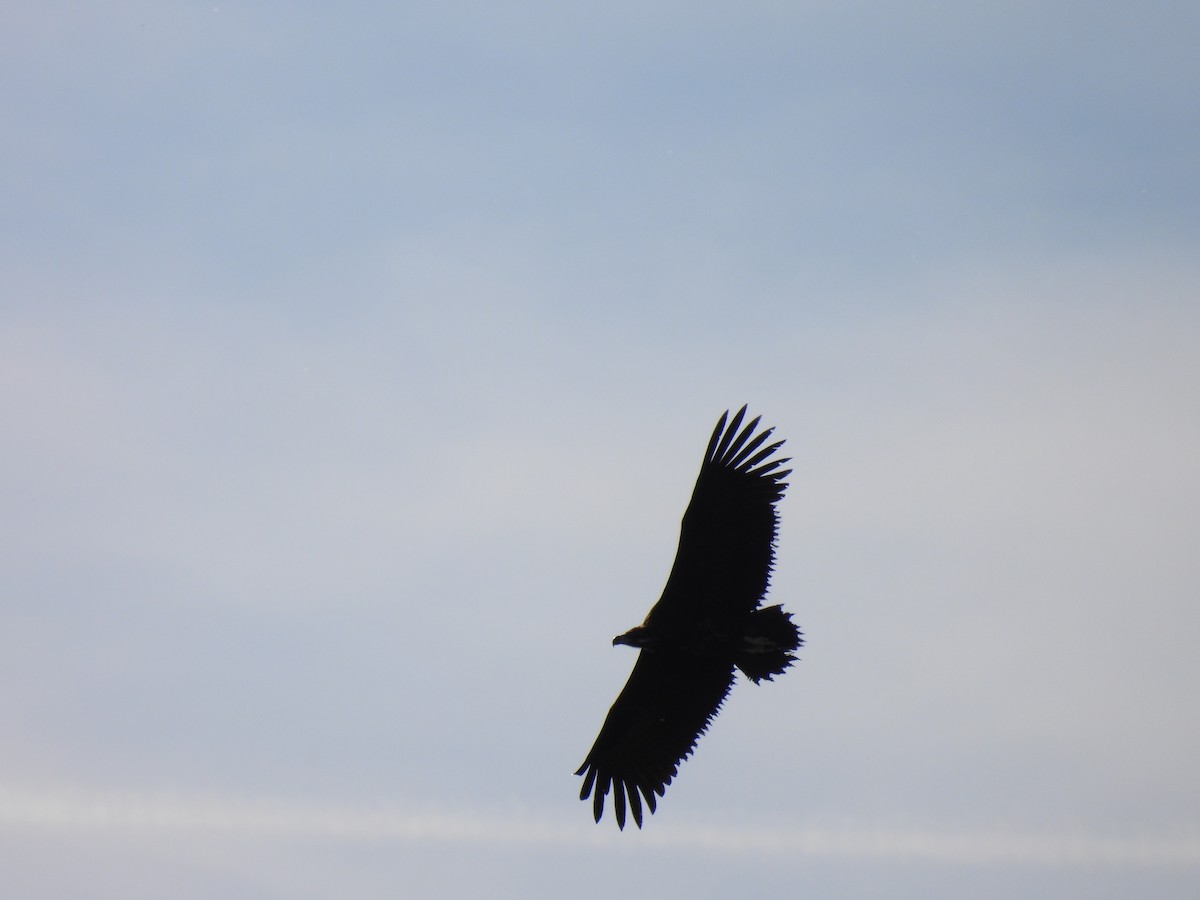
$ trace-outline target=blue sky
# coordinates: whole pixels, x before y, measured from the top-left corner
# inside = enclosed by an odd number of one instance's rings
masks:
[[[0,448],[0,864],[24,896],[162,897],[729,895],[747,889],[825,897],[1194,896],[1200,880],[1200,722],[1195,714],[1200,458],[1200,67],[1194,52],[1200,14],[1184,4],[714,4],[499,4],[36,4],[0,12],[0,412],[7,427]],[[745,402],[777,429],[794,461],[771,597],[791,609],[809,637],[802,663],[777,684],[740,685],[642,833],[593,825],[573,776],[634,660],[610,638],[640,621],[661,590],[704,443],[719,413]]]

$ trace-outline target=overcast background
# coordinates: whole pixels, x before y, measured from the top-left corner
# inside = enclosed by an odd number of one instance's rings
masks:
[[[608,3],[11,3],[0,15],[0,869],[11,896],[115,898],[410,897],[1195,897],[1200,883],[1200,552],[1200,7],[1187,3]],[[635,658],[610,637],[639,622],[662,588],[704,444],[719,413],[745,402],[777,429],[794,461],[771,596],[793,610],[809,644],[788,677],[757,689],[742,682],[643,832],[593,824],[574,775]]]

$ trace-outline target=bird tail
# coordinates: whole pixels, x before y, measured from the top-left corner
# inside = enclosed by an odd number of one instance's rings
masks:
[[[789,613],[784,612],[780,605],[756,609],[751,615],[742,641],[735,654],[734,661],[738,668],[757,684],[763,679],[771,680],[774,675],[782,674],[796,659],[794,653],[803,643],[800,631],[792,621]]]

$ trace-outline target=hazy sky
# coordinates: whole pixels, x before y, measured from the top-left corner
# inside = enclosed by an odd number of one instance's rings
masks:
[[[1193,898],[1200,889],[1200,552],[1200,8],[1184,3],[609,3],[599,4],[11,3],[0,16],[0,756],[0,869],[13,896],[90,898],[787,896]],[[758,688],[741,682],[642,832],[594,825],[574,775],[635,659],[610,639],[640,621],[662,587],[705,441],[720,412],[746,402],[777,430],[794,462],[771,597],[793,611],[809,643],[789,676]]]

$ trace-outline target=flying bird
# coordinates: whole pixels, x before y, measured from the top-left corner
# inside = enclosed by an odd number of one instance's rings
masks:
[[[788,459],[771,458],[784,441],[763,446],[774,429],[756,432],[761,416],[742,427],[745,405],[727,423],[728,411],[722,414],[710,438],[691,500],[683,517],[678,551],[664,590],[642,624],[614,638],[613,643],[640,648],[634,668],[577,775],[584,776],[580,800],[593,796],[594,819],[599,823],[610,789],[617,826],[624,828],[627,807],[639,829],[643,822],[643,803],[653,813],[666,788],[718,712],[733,683],[735,668],[756,683],[783,673],[796,659],[794,653],[803,643],[800,632],[780,605],[761,607],[772,571],[778,519],[775,506],[785,492]]]

